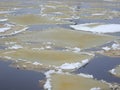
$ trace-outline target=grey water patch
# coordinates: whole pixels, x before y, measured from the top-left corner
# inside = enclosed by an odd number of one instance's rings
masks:
[[[110,41],[112,42],[108,42],[102,45],[95,47],[82,50],[86,52],[93,51],[101,51],[102,49],[102,47],[110,47],[115,43],[117,42],[114,41]]]
[[[112,24],[120,24],[120,18],[106,19],[103,20],[99,19],[93,19],[95,20],[91,19],[84,19],[80,18],[82,19],[73,19],[72,21],[76,23],[77,24],[91,23],[99,23]]]
[[[40,9],[38,8],[23,8],[21,9],[16,9],[14,13],[12,14],[16,15],[29,14],[40,14]]]
[[[44,25],[30,25],[29,28],[30,31],[41,30],[46,30],[50,28],[54,28],[58,26],[57,25],[51,24],[44,24],[46,25],[42,24]]]
[[[0,61],[0,90],[42,90],[44,89],[40,87],[39,84],[39,80],[43,80],[45,77],[43,73],[33,71],[21,70],[19,68],[19,70],[15,68],[11,67],[8,66],[12,63],[10,61],[4,62],[6,61]]]
[[[0,50],[4,50],[8,47],[7,46],[3,45],[0,45]]]
[[[29,25],[29,30],[31,31],[44,30],[50,29],[53,28],[58,28],[58,27],[62,28],[71,29],[69,26],[71,25],[69,24],[43,24],[39,25]]]
[[[120,83],[120,78],[114,76],[109,73],[108,71],[114,68],[118,65],[120,65],[120,58],[116,57],[111,57],[100,55],[95,56],[86,66],[85,66],[81,68],[80,68],[76,71],[74,72],[78,74],[81,73],[83,73],[93,75],[95,79],[96,78],[98,80],[104,80],[108,82],[115,83]]]

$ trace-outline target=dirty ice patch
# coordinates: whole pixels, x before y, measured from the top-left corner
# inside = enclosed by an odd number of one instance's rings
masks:
[[[15,45],[12,46],[7,49],[17,49],[24,48],[20,45],[15,44]]]
[[[62,64],[59,68],[65,70],[71,70],[79,68],[84,65],[88,63],[89,61],[90,60],[86,59],[84,60],[80,63],[81,62],[71,63],[66,63]]]
[[[75,29],[75,30],[81,30],[81,31],[89,31],[89,32],[93,32],[93,33],[115,33],[115,32],[120,32],[120,24],[105,24],[105,25],[102,25],[100,24],[100,25],[96,25],[96,26],[94,26],[95,25],[95,23],[86,23],[86,24],[79,24],[79,25],[70,25],[71,28]],[[96,23],[96,24],[98,24]],[[93,25],[93,26],[92,26]]]

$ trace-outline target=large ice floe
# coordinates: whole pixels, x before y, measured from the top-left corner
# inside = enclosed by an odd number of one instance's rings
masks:
[[[111,33],[120,32],[120,24],[106,24],[92,23],[87,23],[83,24],[75,25],[70,25],[70,27],[76,30],[87,31],[95,33]]]
[[[80,67],[88,63],[93,56],[91,55],[84,54],[71,52],[65,51],[49,50],[36,50],[24,48],[22,46],[16,45],[14,45],[11,47],[8,48],[10,49],[3,51],[0,52],[0,56],[4,58],[6,57],[10,57],[14,60],[19,60],[19,59],[33,62],[38,62],[37,63],[38,66],[38,63],[43,64],[43,66],[47,66],[44,68],[49,67],[47,68],[51,67],[54,67],[58,69],[58,68],[66,70],[72,70]],[[10,50],[12,49],[13,51]],[[33,63],[35,64],[37,64],[35,63]]]
[[[23,34],[19,35],[13,37],[16,38],[20,40],[20,41],[27,42],[36,42],[40,44],[38,45],[40,45],[42,41],[47,42],[51,41],[50,42],[55,44],[52,46],[64,48],[69,47],[68,49],[72,49],[71,50],[76,52],[80,52],[80,50],[87,48],[95,47],[103,44],[116,38],[114,38],[114,37],[106,35],[98,35],[90,33],[78,31],[74,31],[69,29],[59,28],[59,27],[57,28],[47,29],[43,31],[33,31],[31,32],[29,31],[22,35]],[[46,47],[49,48],[51,47]]]
[[[45,73],[47,79],[45,84],[44,85],[44,89],[51,90],[111,90],[108,83],[101,81],[94,80],[90,75],[80,74],[82,75],[76,75],[72,74],[74,75],[68,73],[58,72],[53,71],[55,70],[51,70]]]

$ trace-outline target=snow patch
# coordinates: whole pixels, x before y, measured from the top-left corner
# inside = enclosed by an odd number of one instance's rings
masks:
[[[7,19],[0,19],[0,22],[3,22],[9,20]]]
[[[76,63],[66,63],[61,65],[60,68],[63,69],[72,69],[79,68],[81,65],[82,64],[78,62]]]
[[[101,88],[99,87],[95,87],[93,88],[89,89],[91,90],[101,90]]]
[[[120,49],[120,44],[115,44],[115,42],[112,46],[112,49],[115,50]]]
[[[6,27],[4,28],[0,28],[0,32],[4,32],[12,28],[10,27]]]
[[[52,86],[51,85],[51,78],[50,80],[51,74],[55,73],[55,71],[54,70],[50,70],[45,73],[47,80],[45,84],[44,85],[44,89],[51,90]]]
[[[36,62],[34,62],[33,65],[40,65],[40,63]]]
[[[95,23],[86,23],[86,24],[72,25],[70,25],[70,27],[76,30],[87,31],[89,31],[95,33],[109,33],[120,32],[120,24],[111,24],[99,25],[92,27],[88,26],[90,25],[94,25]],[[96,23],[96,24],[97,24],[98,23]]]
[[[106,46],[107,47],[102,47],[103,50],[108,51],[112,49],[110,48]]]
[[[20,45],[15,44],[15,45],[8,48],[9,49],[17,49],[24,48]]]
[[[86,59],[84,60],[80,63],[81,62],[72,63],[68,63],[62,64],[59,68],[66,70],[70,70],[78,68],[88,63],[89,61],[90,60]]]
[[[85,74],[81,73],[77,75],[82,76],[86,78],[94,78],[93,75]]]

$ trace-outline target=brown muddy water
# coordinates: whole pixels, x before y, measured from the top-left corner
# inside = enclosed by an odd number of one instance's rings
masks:
[[[103,47],[110,47],[114,44],[118,44],[117,45],[114,51],[120,49],[120,32],[108,33],[95,33],[82,31],[78,31],[70,27],[71,25],[91,23],[95,23],[91,25],[94,26],[88,25],[88,27],[93,28],[96,26],[108,24],[115,24],[120,25],[120,0],[35,0],[37,1],[31,0],[0,0],[0,59],[0,90],[43,90],[43,87],[40,87],[39,80],[45,80],[45,74],[39,72],[44,72],[48,70],[62,70],[67,73],[74,74],[73,77],[76,79],[78,78],[78,81],[70,81],[75,87],[70,87],[70,85],[65,85],[68,89],[75,90],[73,89],[79,90],[79,83],[84,86],[80,86],[85,90],[89,90],[89,87],[84,87],[87,80],[94,83],[88,85],[91,89],[93,85],[94,87],[98,85],[100,80],[106,81],[112,84],[116,83],[120,84],[120,78],[113,75],[109,73],[109,69],[110,70],[120,65],[120,60],[119,56],[115,58],[112,52],[113,57],[103,56],[96,56],[96,52],[100,51],[104,52]],[[56,89],[53,88],[52,90],[57,90],[60,85],[63,85],[62,80],[63,82],[66,77],[68,82],[71,76],[67,76],[55,75],[56,78],[52,77],[53,85]],[[80,73],[91,74],[98,81],[95,81],[92,79],[81,78],[76,75]],[[66,65],[67,62],[67,65],[79,64],[79,66],[74,66],[75,68],[68,70],[60,68]],[[14,68],[9,66],[13,63]],[[58,79],[56,79],[60,77],[64,79],[63,80]],[[84,80],[84,83],[81,83],[81,79]],[[62,86],[60,90],[65,90]],[[59,81],[61,83],[54,84]],[[9,61],[4,61],[7,59]],[[84,61],[87,60],[87,62]]]

